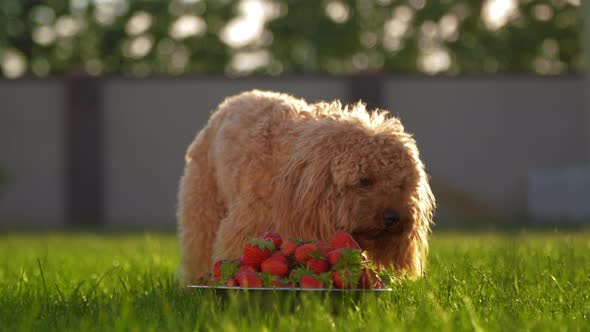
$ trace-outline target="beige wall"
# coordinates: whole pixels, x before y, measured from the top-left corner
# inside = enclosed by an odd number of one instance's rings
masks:
[[[583,45],[585,54],[586,80],[585,90],[586,104],[585,106],[587,119],[586,136],[588,144],[587,156],[587,160],[590,164],[590,1],[586,0],[582,2],[584,9],[583,19],[584,25],[584,31],[581,35]]]
[[[157,224],[174,225],[177,184],[182,171],[185,150],[199,129],[205,125],[211,111],[227,96],[253,88],[283,91],[313,100],[343,98],[346,94],[344,82],[334,80],[259,80],[244,80],[240,81],[220,79],[206,80],[202,79],[193,81],[186,79],[180,80],[149,80],[145,81],[125,80],[111,80],[106,83],[104,108],[105,114],[105,194],[106,218],[109,224]]]
[[[407,130],[414,132],[427,166],[432,176],[433,188],[438,195],[441,216],[452,218],[462,218],[476,216],[496,218],[525,216],[526,210],[526,183],[528,171],[538,169],[551,169],[584,164],[587,145],[585,139],[583,78],[542,79],[536,78],[503,79],[499,78],[439,78],[435,79],[393,79],[388,82],[386,103],[391,110],[402,118]]]
[[[586,121],[586,127],[585,132],[587,145],[586,158],[587,164],[590,164],[590,56],[589,54],[587,63],[589,68],[587,70],[585,87],[584,92],[585,99]],[[590,41],[589,44],[589,50],[590,48]],[[587,52],[590,54],[590,50]],[[590,5],[587,6],[590,7]]]
[[[584,110],[584,89],[588,87],[583,78],[569,77],[549,78],[487,77],[432,78],[422,77],[402,77],[386,80],[383,100],[393,113],[399,115],[408,130],[415,133],[439,200],[439,221],[462,220],[478,221],[487,218],[511,221],[526,215],[527,174],[532,169],[556,169],[586,163],[590,148],[587,134],[589,129]],[[103,81],[104,141],[104,198],[106,222],[110,225],[159,225],[173,227],[177,185],[182,169],[184,151],[196,133],[206,122],[211,110],[226,96],[253,88],[286,91],[309,100],[348,98],[346,80],[315,77],[235,80],[197,77],[178,79],[108,79]],[[64,81],[0,81],[0,166],[8,170],[10,177],[8,186],[0,190],[0,225],[53,225],[63,222],[64,190],[63,139]]]
[[[39,226],[49,226],[61,224],[64,218],[63,184],[64,164],[63,132],[64,86],[59,81],[0,81],[0,167],[8,174],[8,183],[0,189],[0,225]]]

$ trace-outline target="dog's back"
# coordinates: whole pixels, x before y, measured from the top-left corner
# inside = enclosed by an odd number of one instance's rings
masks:
[[[290,135],[294,134],[294,124],[300,116],[299,114],[308,107],[304,102],[284,94],[254,90],[226,99],[219,107],[212,117],[208,130],[212,130],[214,137],[210,152],[215,163],[216,175],[220,187],[226,200],[231,201],[245,190],[251,191],[262,197],[270,194],[269,189],[270,180],[280,160],[285,157]],[[226,185],[224,179],[231,179]]]

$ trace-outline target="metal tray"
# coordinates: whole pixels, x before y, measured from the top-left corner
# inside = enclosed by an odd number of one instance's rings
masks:
[[[240,287],[218,286],[189,285],[188,288],[195,289],[205,289],[222,290],[255,291],[270,292],[268,291],[277,292],[323,292],[346,293],[379,293],[390,292],[393,290],[390,288],[378,289],[347,289],[325,288],[279,288],[281,287],[273,288],[266,287],[258,288],[244,288]]]

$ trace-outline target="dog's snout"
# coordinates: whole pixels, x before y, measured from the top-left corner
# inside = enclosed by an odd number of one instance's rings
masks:
[[[383,214],[383,221],[384,225],[388,227],[393,225],[397,223],[400,219],[400,215],[396,211],[390,210],[386,210]]]

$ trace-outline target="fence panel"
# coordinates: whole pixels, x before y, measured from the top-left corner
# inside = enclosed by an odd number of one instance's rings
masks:
[[[0,81],[0,167],[6,175],[6,183],[0,186],[0,225],[13,225],[29,227],[60,225],[64,223],[64,106],[65,85],[58,81],[25,80],[20,82]]]

